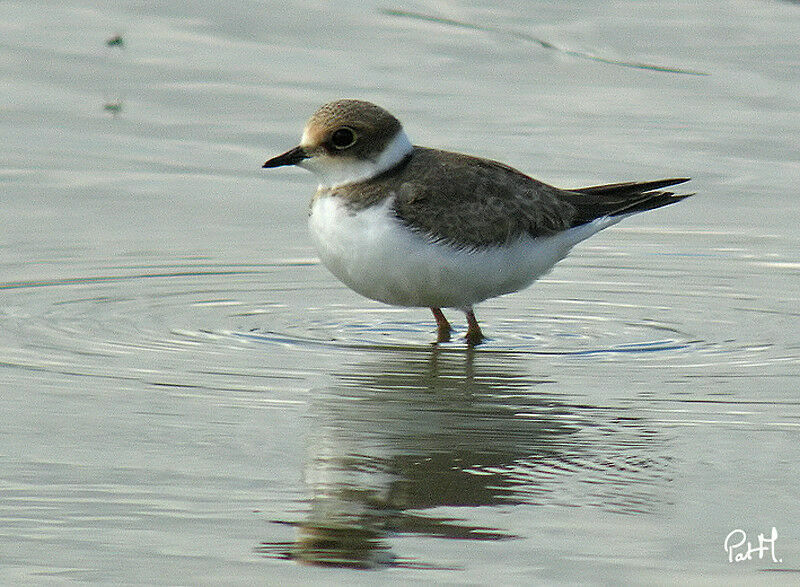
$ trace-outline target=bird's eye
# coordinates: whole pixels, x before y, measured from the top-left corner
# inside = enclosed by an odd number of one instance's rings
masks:
[[[356,137],[355,132],[351,129],[343,126],[332,133],[330,141],[333,147],[339,150],[345,149],[353,145],[356,141]]]

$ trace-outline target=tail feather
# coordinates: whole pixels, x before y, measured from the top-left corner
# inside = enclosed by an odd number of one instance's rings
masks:
[[[667,191],[657,191],[661,188],[675,185],[689,181],[689,178],[675,178],[644,182],[628,182],[594,186],[569,190],[574,196],[569,199],[576,211],[572,226],[577,226],[605,216],[618,216],[636,213],[654,209],[680,201],[694,194],[677,194]]]

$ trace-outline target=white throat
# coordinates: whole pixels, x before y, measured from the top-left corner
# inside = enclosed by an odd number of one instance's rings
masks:
[[[361,182],[374,178],[397,165],[412,151],[413,147],[408,137],[402,128],[401,128],[380,154],[372,159],[357,159],[342,157],[333,157],[326,155],[312,157],[299,162],[298,166],[313,172],[320,179],[320,187],[335,188],[343,185]]]

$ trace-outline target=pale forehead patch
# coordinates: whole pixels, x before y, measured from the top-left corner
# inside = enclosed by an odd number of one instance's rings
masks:
[[[304,129],[299,146],[313,148],[318,146],[325,140],[326,130],[325,128],[310,121]]]

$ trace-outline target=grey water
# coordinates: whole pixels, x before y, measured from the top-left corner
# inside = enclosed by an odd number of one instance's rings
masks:
[[[428,582],[493,584],[793,582],[800,571],[800,51],[800,3],[774,0],[719,2],[275,2],[105,2],[0,1],[0,574],[2,584],[60,582],[151,584],[262,584]],[[488,301],[476,309],[489,341],[470,351],[461,340],[434,346],[435,328],[429,311],[388,307],[349,292],[319,264],[306,232],[306,210],[315,180],[300,170],[261,171],[262,161],[297,144],[304,120],[323,102],[342,97],[370,99],[399,116],[415,143],[496,158],[559,187],[691,175],[694,198],[631,218],[578,246],[553,272],[523,292]],[[463,335],[463,317],[450,314]]]

